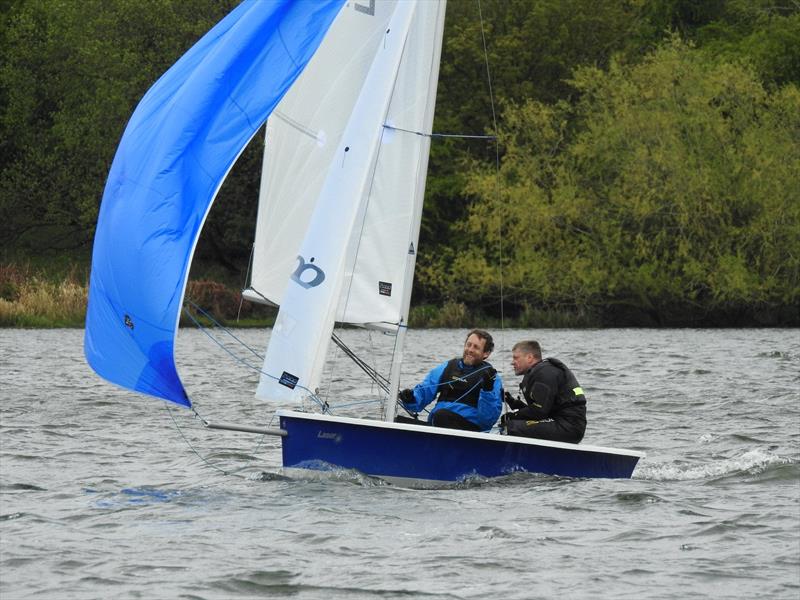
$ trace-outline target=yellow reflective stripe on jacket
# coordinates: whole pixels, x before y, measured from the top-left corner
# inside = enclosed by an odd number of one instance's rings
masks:
[[[572,390],[575,396],[584,395],[584,393],[581,387],[577,387]]]

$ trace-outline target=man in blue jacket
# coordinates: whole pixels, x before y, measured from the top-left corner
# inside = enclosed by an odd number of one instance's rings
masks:
[[[494,347],[492,336],[486,331],[474,329],[467,335],[462,356],[441,364],[428,373],[424,380],[413,389],[404,389],[397,395],[404,408],[415,415],[436,399],[436,403],[430,411],[428,425],[473,431],[489,431],[500,416],[502,405],[502,380],[493,367],[486,361]],[[399,416],[395,421],[408,423],[425,424],[415,418]]]

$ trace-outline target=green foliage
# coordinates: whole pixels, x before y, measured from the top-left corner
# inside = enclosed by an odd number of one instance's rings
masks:
[[[75,247],[90,241],[104,184],[117,143],[136,102],[158,76],[236,2],[208,0],[88,0],[80,2],[44,2],[31,0],[13,3],[4,19],[4,49],[0,73],[0,145],[0,238],[9,246],[56,248]]]
[[[800,59],[800,5],[794,0],[453,0],[448,4],[434,131],[449,133],[502,135],[499,155],[493,142],[433,140],[414,298],[415,304],[441,307],[418,315],[422,320],[448,322],[494,311],[501,292],[521,324],[531,321],[594,323],[605,312],[633,310],[647,322],[724,312],[785,309],[789,322],[798,322],[798,166]],[[239,0],[0,0],[0,249],[4,260],[22,256],[55,264],[52,253],[68,249],[84,263],[110,163],[126,123],[143,93],[186,50]],[[208,218],[196,252],[195,278],[212,274],[227,285],[240,283],[252,240],[263,136],[256,136],[223,186]],[[501,184],[491,173],[498,158],[502,162]]]
[[[264,132],[262,128],[243,152],[223,184],[208,215],[195,255],[195,261],[202,263],[212,263],[223,266],[227,272],[227,278],[234,276],[238,284],[242,285],[255,234],[255,224],[264,146]]]
[[[550,103],[568,98],[575,92],[566,82],[574,68],[586,64],[606,66],[613,54],[628,47],[628,40],[641,25],[641,2],[597,2],[593,0],[494,0],[463,1],[448,3],[434,127],[436,132],[470,134],[494,133],[493,112],[487,73],[488,62],[495,105],[502,105],[534,99]],[[432,145],[425,209],[421,233],[417,294],[429,299],[441,299],[442,289],[436,276],[438,260],[442,254],[460,254],[469,244],[459,233],[458,223],[462,222],[473,199],[466,192],[465,160],[474,158],[493,165],[496,157],[494,144],[461,140],[435,141]],[[487,53],[484,57],[484,38]]]
[[[800,13],[792,14],[786,17],[773,17],[760,13],[753,16],[754,22],[759,24],[758,28],[745,27],[716,23],[704,28],[700,33],[701,38],[710,38],[701,47],[713,56],[729,62],[745,62],[752,65],[765,83],[779,86],[788,83],[800,84]]]
[[[417,328],[447,328],[462,327],[472,319],[467,308],[463,303],[448,302],[440,307],[431,305],[423,305],[412,308],[409,315],[409,326]]]
[[[483,200],[473,206],[463,229],[467,236],[481,241],[452,264],[451,285],[474,278],[498,294],[501,272],[491,266],[501,263],[505,295],[513,302],[528,299],[545,306],[595,306],[610,302],[627,304],[674,318],[685,310],[715,310],[733,306],[795,306],[800,300],[800,149],[800,94],[793,84],[769,94],[752,71],[743,66],[715,62],[673,37],[636,67],[612,62],[608,71],[586,67],[577,70],[571,83],[580,94],[579,103],[550,106],[533,101],[509,108],[504,116],[504,152],[499,195],[494,173],[485,170],[472,176],[469,189]]]

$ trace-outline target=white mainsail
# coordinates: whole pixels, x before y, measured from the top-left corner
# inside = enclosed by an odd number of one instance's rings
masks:
[[[303,397],[317,388],[334,321],[396,329],[407,314],[423,198],[429,146],[431,129],[444,15],[444,2],[360,2],[344,7],[312,62],[268,122],[268,127],[250,298],[257,296],[281,306],[268,348],[257,396],[277,400]]]

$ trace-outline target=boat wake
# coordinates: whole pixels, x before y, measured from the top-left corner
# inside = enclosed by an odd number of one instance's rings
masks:
[[[380,478],[367,475],[355,469],[344,468],[319,460],[312,460],[299,463],[293,467],[284,467],[283,472],[287,478],[304,481],[335,481],[355,484],[364,487],[372,487],[388,485],[391,483]]]
[[[747,451],[734,457],[717,459],[699,464],[694,464],[688,461],[678,461],[667,463],[652,462],[645,459],[637,466],[632,479],[660,481],[711,480],[725,478],[731,476],[753,476],[766,474],[776,468],[780,469],[787,465],[797,465],[797,462],[787,457],[781,456],[769,450],[760,448]]]

